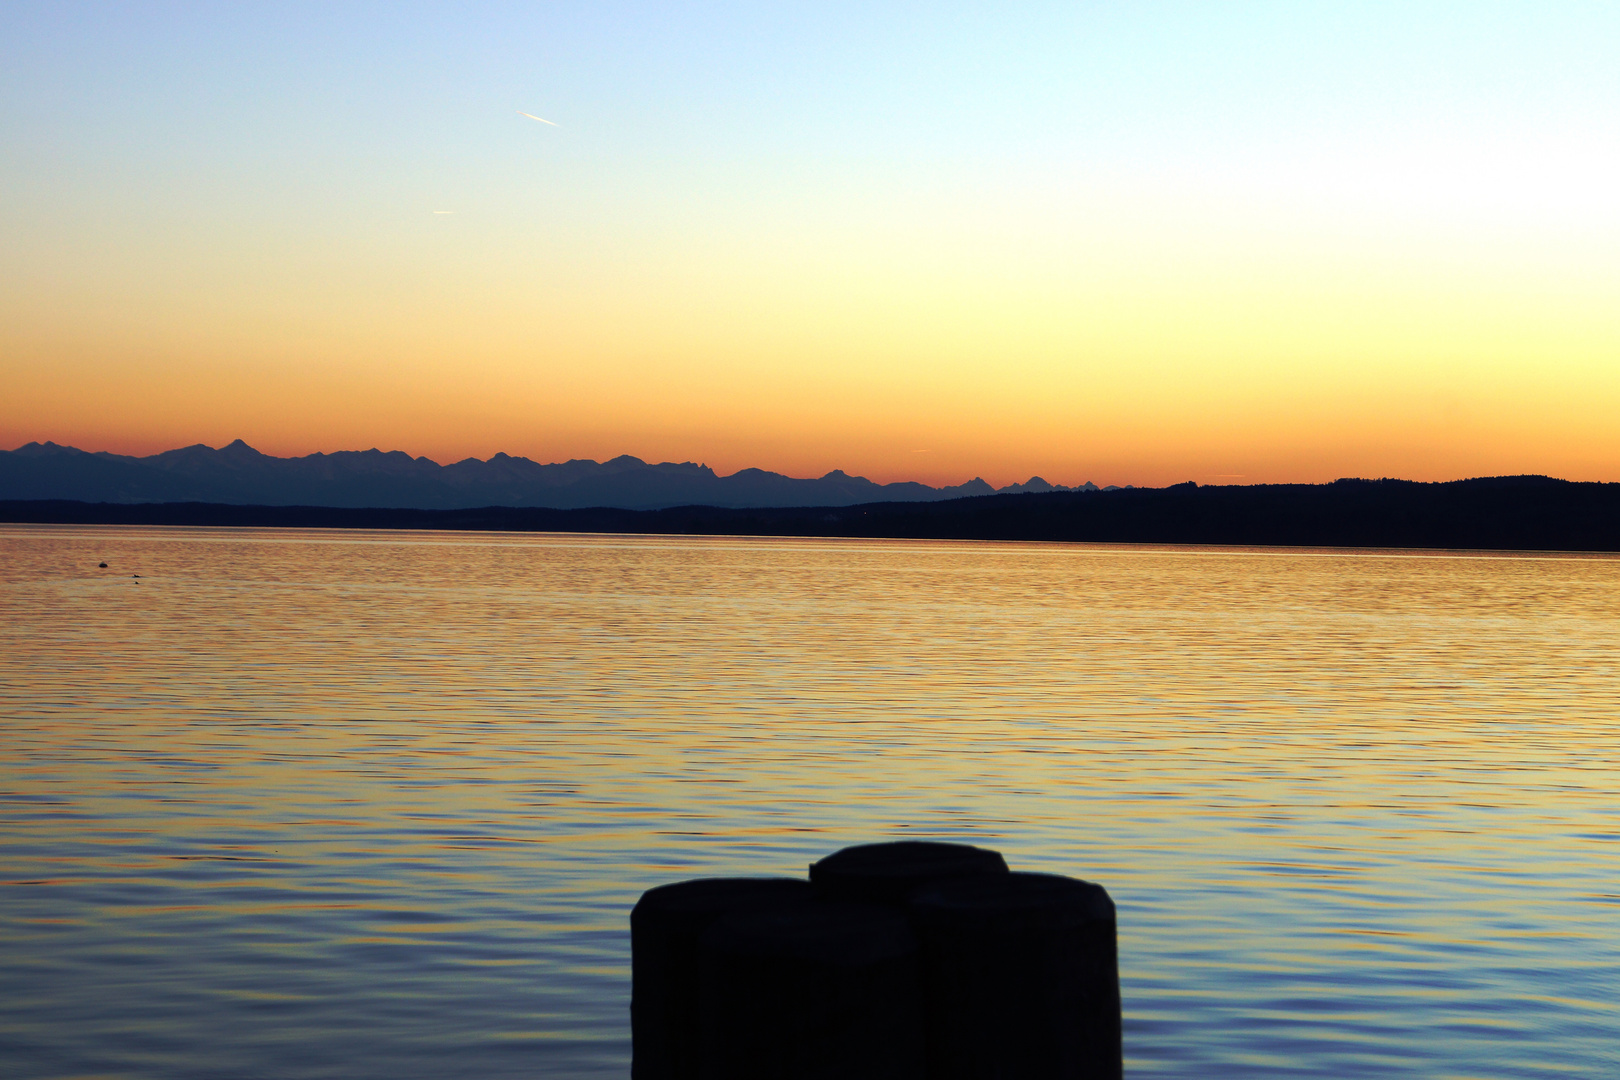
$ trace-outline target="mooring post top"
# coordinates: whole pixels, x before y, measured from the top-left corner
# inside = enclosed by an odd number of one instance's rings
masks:
[[[810,880],[822,893],[835,898],[900,904],[915,887],[935,880],[970,875],[1007,873],[1007,864],[998,852],[965,844],[934,841],[892,841],[847,847],[812,864],[808,867]]]
[[[920,917],[968,921],[1007,916],[1030,921],[1115,921],[1115,907],[1104,886],[1056,874],[1029,872],[1009,872],[1005,874],[959,877],[925,884],[913,891],[909,898],[909,908]]]
[[[812,864],[812,873],[815,867],[867,867],[920,866],[937,863],[957,864],[966,861],[989,868],[1006,869],[1006,862],[999,853],[992,850],[958,842],[915,840],[901,840],[869,843],[847,847]]]

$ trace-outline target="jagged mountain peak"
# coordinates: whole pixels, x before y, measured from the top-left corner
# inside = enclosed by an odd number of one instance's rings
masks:
[[[288,458],[266,455],[239,438],[216,450],[200,443],[144,457],[92,454],[51,443],[31,443],[0,455],[0,499],[73,499],[92,502],[210,502],[231,504],[446,509],[490,506],[646,509],[686,505],[737,507],[843,506],[878,501],[927,501],[994,494],[995,489],[979,477],[956,487],[935,487],[915,482],[880,484],[837,468],[818,478],[797,478],[753,467],[722,477],[709,466],[688,461],[651,464],[628,453],[602,462],[582,458],[547,465],[498,451],[486,461],[471,457],[446,465],[401,451],[350,450]],[[1037,476],[1017,489],[1044,490],[1053,487]]]
[[[57,444],[48,440],[43,442],[32,441],[17,448],[12,453],[27,456],[69,455],[78,455],[87,453],[74,447]]]

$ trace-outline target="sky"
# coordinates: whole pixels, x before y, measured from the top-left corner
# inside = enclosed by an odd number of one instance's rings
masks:
[[[448,461],[502,451],[546,461],[623,455],[815,476],[837,467],[878,480],[1251,483],[1388,475],[1423,480],[1524,473],[1620,482],[1620,4],[1608,3],[1293,3],[815,4],[86,4],[11,2],[0,39],[0,448],[39,440],[132,454],[239,438],[276,455],[381,447]]]

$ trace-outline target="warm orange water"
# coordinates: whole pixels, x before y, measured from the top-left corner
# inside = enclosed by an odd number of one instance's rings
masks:
[[[1604,1077],[1620,1072],[1620,559],[843,541],[0,527],[0,1072],[9,1077],[619,1077],[627,1072],[628,907],[646,886],[701,873],[788,872],[848,842],[898,835],[958,837],[1001,848],[1015,866],[1073,873],[1106,884],[1120,908],[1129,1073],[1145,1077]]]

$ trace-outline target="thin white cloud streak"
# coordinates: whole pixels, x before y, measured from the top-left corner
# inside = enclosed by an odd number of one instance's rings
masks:
[[[519,114],[540,122],[553,126],[560,126],[560,125],[552,121],[518,110]]]

